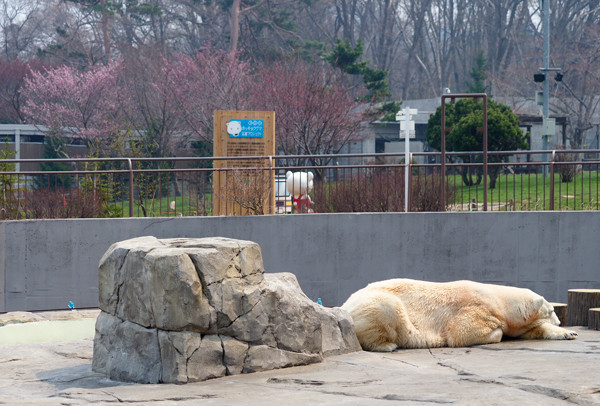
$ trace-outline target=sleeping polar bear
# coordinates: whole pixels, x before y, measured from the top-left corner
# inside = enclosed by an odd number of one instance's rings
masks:
[[[528,289],[466,281],[438,283],[404,279],[392,279],[371,284],[351,295],[342,306],[353,318],[357,336],[364,350],[387,352],[400,348],[457,347],[500,342],[503,336],[531,339],[575,339],[577,333],[558,327],[559,321],[552,306],[541,296]]]

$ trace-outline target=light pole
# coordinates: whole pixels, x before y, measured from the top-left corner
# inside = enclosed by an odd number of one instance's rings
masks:
[[[550,47],[549,43],[550,31],[550,0],[541,0],[542,16],[543,46],[543,66],[537,70],[543,74],[543,89],[542,112],[542,139],[544,151],[548,149],[548,139],[555,135],[555,118],[549,118],[549,72],[554,71],[560,71],[560,68],[549,68],[550,58]],[[547,177],[547,167],[543,165],[543,176]],[[534,75],[534,80],[537,82],[542,81],[540,76]],[[547,154],[544,154],[544,161],[547,161]]]

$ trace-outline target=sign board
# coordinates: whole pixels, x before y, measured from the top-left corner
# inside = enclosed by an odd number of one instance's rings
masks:
[[[418,109],[405,108],[405,109],[398,111],[396,115],[396,121],[398,121],[402,118],[403,118],[406,113],[410,114],[409,115],[409,116],[418,114]]]
[[[415,138],[415,123],[412,119],[408,122],[409,138]],[[407,121],[404,120],[400,121],[400,138],[405,138],[406,126],[406,122]]]
[[[415,133],[415,123],[413,119],[412,121],[412,116],[418,114],[418,110],[416,109],[406,108],[399,111],[396,115],[396,121],[400,122],[400,139],[406,139],[407,127],[408,125],[408,130],[409,138],[412,139],[416,138]]]
[[[555,118],[543,118],[543,136],[548,136],[553,137],[556,133],[556,122]]]
[[[213,215],[234,215],[267,214],[275,212],[274,182],[274,172],[269,169],[273,164],[271,157],[275,154],[275,112],[269,111],[236,111],[216,110],[214,114],[214,157],[241,157],[237,159],[218,159],[214,161],[214,178]]]
[[[264,120],[254,119],[249,120],[247,119],[232,119],[227,122],[227,132],[231,138],[263,138],[264,134]]]

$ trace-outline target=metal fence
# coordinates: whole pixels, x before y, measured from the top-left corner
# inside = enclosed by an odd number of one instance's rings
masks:
[[[555,150],[551,151],[529,151],[489,152],[485,172],[482,152],[446,153],[447,162],[443,174],[440,153],[412,153],[406,166],[403,154],[365,154],[208,158],[147,158],[0,160],[0,219],[13,219],[85,217],[174,216],[262,214],[302,212],[396,212],[405,210],[405,170],[408,170],[408,211],[466,211],[600,210],[600,150]],[[296,200],[286,192],[285,175],[287,171],[312,173],[314,187],[307,196]],[[224,168],[214,169],[213,164],[216,159],[227,160]],[[482,176],[488,172],[488,188],[484,189]],[[16,167],[37,169],[16,171]]]

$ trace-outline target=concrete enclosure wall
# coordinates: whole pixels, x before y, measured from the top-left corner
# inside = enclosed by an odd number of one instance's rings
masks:
[[[473,213],[387,213],[283,215],[247,217],[217,217],[45,220],[0,222],[0,312],[67,308],[68,301],[73,301],[77,307],[98,307],[97,265],[102,255],[113,242],[145,235],[153,235],[159,238],[221,236],[255,241],[261,245],[266,272],[294,272],[307,296],[314,300],[320,297],[325,306],[340,306],[351,293],[372,281],[400,277],[439,281],[466,279],[531,288],[551,301],[566,301],[568,288],[600,288],[600,212],[510,212],[502,213]]]

